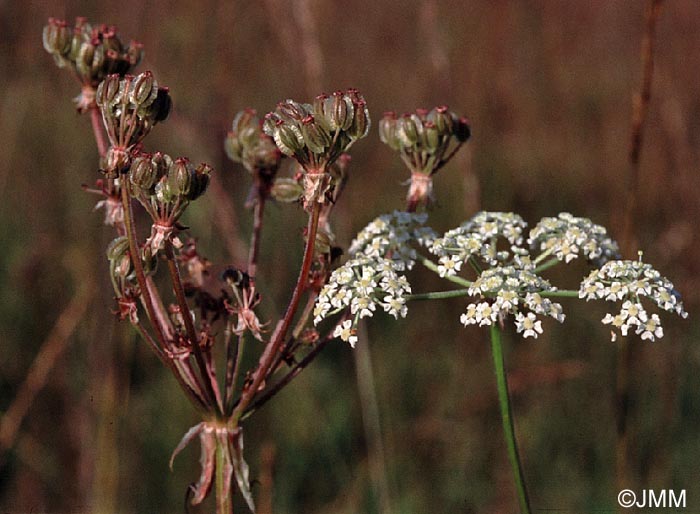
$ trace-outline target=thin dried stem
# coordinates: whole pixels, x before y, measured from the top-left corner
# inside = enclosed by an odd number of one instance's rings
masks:
[[[311,94],[319,89],[323,72],[323,58],[317,26],[310,0],[294,0],[294,7],[292,10],[299,32],[303,59],[303,66],[308,92]]]
[[[260,484],[260,488],[257,509],[258,514],[273,514],[274,467],[276,454],[276,449],[273,442],[265,442],[260,451],[260,470],[258,480]]]
[[[84,283],[83,286],[73,298],[58,318],[47,338],[43,343],[14,399],[0,420],[0,450],[4,451],[12,447],[21,424],[39,391],[43,388],[54,366],[66,349],[71,340],[71,336],[93,298],[94,294],[92,283]]]
[[[378,403],[370,350],[370,343],[365,322],[360,322],[361,338],[364,344],[359,344],[353,353],[356,370],[356,381],[358,389],[364,429],[367,445],[370,473],[371,479],[377,494],[379,506],[379,512],[386,514],[392,512],[391,499],[383,441],[382,437]]]

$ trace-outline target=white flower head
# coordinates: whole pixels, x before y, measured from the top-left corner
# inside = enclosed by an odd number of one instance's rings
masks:
[[[551,254],[561,261],[568,263],[575,259],[582,253],[587,260],[598,263],[603,263],[618,257],[619,251],[618,244],[609,237],[605,228],[593,223],[590,219],[577,217],[567,213],[561,213],[556,217],[545,217],[530,231],[528,242],[532,247]]]
[[[339,338],[344,341],[349,343],[352,348],[355,348],[358,338],[356,334],[356,330],[353,326],[352,320],[344,320],[341,324],[337,325],[333,333],[333,337]]]
[[[377,310],[377,305],[396,318],[406,316],[407,309],[405,296],[411,292],[411,287],[405,276],[397,274],[395,262],[381,257],[377,258],[363,255],[350,260],[331,274],[329,283],[322,288],[316,301],[314,312],[314,323],[318,324],[324,319],[350,306],[350,312],[358,318],[372,317]]]
[[[504,264],[511,256],[511,251],[523,242],[522,234],[527,224],[517,214],[500,212],[480,212],[472,218],[458,227],[447,232],[442,237],[434,239],[429,247],[430,252],[442,258],[452,257],[456,260],[463,262],[474,256],[478,256],[491,265]],[[505,239],[511,250],[498,249],[498,239]],[[520,249],[515,252],[521,259],[526,260],[527,249],[524,254]],[[451,275],[449,271],[445,270],[445,275]]]
[[[357,234],[349,249],[349,254],[353,257],[365,256],[377,259],[391,259],[396,270],[413,269],[417,255],[415,249],[411,247],[410,243],[425,244],[432,243],[436,234],[428,227],[424,226],[428,216],[424,213],[419,214],[399,211],[394,211],[393,213],[380,216],[371,222]]]
[[[476,307],[475,322],[480,326],[489,326],[496,322],[498,318],[499,313],[498,309],[488,302],[481,302]]]
[[[387,295],[384,299],[382,306],[386,312],[398,319],[399,316],[405,318],[407,313],[407,309],[406,302],[405,298],[401,297],[395,297],[391,295]]]
[[[650,265],[639,261],[609,261],[598,270],[594,270],[582,281],[579,291],[579,297],[587,299],[602,299],[613,302],[622,301],[621,310],[616,314],[608,313],[601,322],[613,326],[612,339],[616,339],[617,331],[624,337],[632,330],[644,340],[654,341],[663,336],[663,330],[658,314],[649,315],[642,304],[642,299],[647,298],[663,310],[675,313],[684,318],[687,314],[673,284]]]
[[[543,330],[541,325],[541,321],[530,311],[526,315],[522,313],[517,313],[515,319],[516,329],[517,333],[522,333],[524,338],[530,337],[537,338],[539,334],[542,334]]]
[[[455,276],[460,270],[463,262],[458,256],[453,255],[449,256],[443,256],[439,258],[438,272],[440,277],[451,276]]]

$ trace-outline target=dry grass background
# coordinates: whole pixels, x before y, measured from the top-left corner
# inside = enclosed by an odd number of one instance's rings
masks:
[[[147,147],[213,164],[219,185],[187,217],[206,254],[216,262],[236,262],[249,233],[250,214],[240,207],[247,191],[247,175],[225,159],[221,142],[235,112],[249,105],[264,113],[282,98],[309,99],[319,92],[354,86],[364,93],[375,121],[387,110],[403,111],[445,103],[471,119],[474,136],[467,149],[438,175],[432,225],[448,230],[479,209],[518,211],[529,223],[564,210],[591,218],[620,236],[628,168],[627,155],[633,93],[639,89],[645,2],[625,0],[328,1],[322,0],[96,2],[0,1],[0,213],[0,410],[5,418],[33,362],[63,312],[74,312],[75,324],[46,379],[12,438],[0,438],[0,512],[181,512],[186,484],[195,478],[197,454],[192,448],[179,457],[172,474],[167,468],[169,453],[196,417],[173,389],[174,383],[127,326],[115,324],[103,250],[110,237],[91,210],[95,200],[78,188],[96,177],[96,157],[88,120],[77,117],[69,100],[78,92],[69,74],[57,70],[41,46],[40,32],[47,18],[83,16],[117,25],[122,35],[145,43],[145,63],[174,94],[175,114],[151,135]],[[501,435],[485,332],[460,328],[457,319],[465,301],[413,304],[409,320],[398,323],[379,318],[368,325],[368,340],[381,424],[385,473],[363,428],[353,356],[344,345],[334,345],[247,428],[247,448],[262,505],[274,505],[275,513],[428,512],[510,513],[516,508]],[[659,19],[653,92],[641,162],[637,235],[646,259],[671,278],[685,297],[690,319],[665,318],[666,338],[654,345],[630,339],[635,355],[630,412],[630,480],[638,487],[687,489],[688,508],[700,509],[698,470],[700,406],[699,292],[700,238],[694,236],[700,216],[700,6],[695,0],[666,0]],[[534,508],[580,513],[615,508],[615,348],[599,323],[604,308],[568,302],[565,326],[548,325],[539,341],[508,338],[508,360],[525,471]],[[402,205],[405,170],[373,133],[353,149],[352,178],[336,213],[337,232],[344,245],[373,216]],[[299,208],[277,205],[268,211],[261,266],[268,318],[287,299],[301,253],[295,238],[304,224]],[[418,273],[415,286],[430,291],[442,285]],[[585,270],[575,266],[561,278],[573,285]]]

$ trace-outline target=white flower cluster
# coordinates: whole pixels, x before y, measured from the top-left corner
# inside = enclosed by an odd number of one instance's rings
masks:
[[[588,260],[603,263],[619,257],[619,249],[617,243],[609,237],[605,228],[595,224],[589,219],[574,216],[568,213],[561,213],[556,217],[545,217],[530,231],[528,242],[531,246],[554,256],[561,261],[568,263],[578,257],[581,252]]]
[[[612,302],[623,301],[620,312],[614,315],[609,313],[601,321],[614,329],[611,333],[612,341],[616,340],[618,330],[625,337],[631,329],[644,340],[652,340],[663,337],[663,331],[658,314],[648,314],[641,302],[642,297],[647,297],[660,308],[669,312],[674,312],[685,319],[688,315],[672,283],[650,265],[639,261],[609,261],[600,269],[594,271],[581,282],[578,296],[587,300],[603,299]]]
[[[397,274],[398,262],[385,258],[376,258],[365,256],[359,256],[347,262],[332,273],[328,283],[321,290],[314,309],[314,324],[317,324],[325,318],[337,313],[349,306],[354,319],[345,321],[336,328],[334,336],[348,342],[353,346],[356,342],[355,329],[358,320],[365,317],[372,317],[378,306],[396,318],[406,316],[407,310],[405,296],[411,292],[411,288],[405,276]]]
[[[515,316],[516,331],[526,337],[538,337],[542,332],[541,322],[535,314],[549,316],[562,323],[565,318],[562,306],[541,295],[540,293],[557,290],[549,282],[527,269],[509,265],[483,271],[467,292],[471,295],[480,296],[483,301],[469,304],[465,312],[461,315],[460,320],[464,326],[472,324],[480,326],[491,325],[510,313]]]
[[[392,260],[394,269],[400,271],[410,269],[414,266],[417,255],[416,251],[409,244],[412,240],[421,245],[429,245],[437,235],[431,228],[423,226],[427,219],[427,214],[423,213],[419,214],[399,211],[394,211],[393,213],[380,216],[375,219],[359,232],[349,248],[349,254],[353,257],[364,256],[375,259],[387,258]]]
[[[522,218],[514,213],[488,212],[482,211],[460,226],[445,233],[443,237],[437,238],[429,246],[430,252],[439,257],[439,263],[438,270],[441,277],[454,275],[460,270],[463,263],[473,256],[479,256],[490,265],[497,265],[506,262],[512,255],[517,258],[527,254],[527,250],[518,247],[523,241],[523,232],[527,226]],[[503,238],[511,244],[510,251],[498,249],[498,238]]]

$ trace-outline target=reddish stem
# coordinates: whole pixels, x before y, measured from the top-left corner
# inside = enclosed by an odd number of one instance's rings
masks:
[[[156,338],[161,348],[167,348],[167,341],[153,306],[153,299],[148,288],[147,281],[139,255],[135,232],[135,226],[128,187],[121,187],[122,201],[124,212],[124,218],[126,231],[129,244],[129,253],[135,272],[145,307],[151,324],[156,334]],[[171,361],[167,358],[165,361],[175,376],[182,388],[186,391],[193,402],[197,407],[205,411],[207,410],[206,404],[203,402],[201,393],[188,386]]]
[[[418,199],[416,198],[412,195],[407,200],[406,212],[412,213],[416,212],[418,204]]]
[[[296,285],[284,316],[277,326],[259,361],[259,365],[254,374],[253,380],[243,391],[239,402],[232,414],[232,418],[235,424],[255,396],[267,375],[269,369],[285,337],[297,310],[302,293],[306,288],[309,272],[313,259],[318,223],[321,207],[321,203],[314,203],[307,227],[307,237],[302,264]]]
[[[103,130],[101,113],[98,107],[94,105],[90,110],[91,123],[98,150],[100,157],[105,157],[107,150],[107,142],[105,138],[105,134]]]
[[[260,193],[258,188],[257,200],[255,204],[254,211],[253,230],[251,238],[248,266],[248,273],[253,284],[255,283],[260,244],[260,238],[263,222],[263,217],[265,202],[265,195]]]
[[[250,405],[245,411],[242,417],[244,419],[248,417],[266,403],[288,384],[320,354],[321,350],[331,341],[336,339],[332,330],[327,336],[318,342],[316,346],[280,380],[258,397]],[[347,315],[341,317],[336,326],[340,324],[347,319]]]
[[[172,243],[167,241],[165,247],[167,262],[176,299],[184,322],[187,335],[190,340],[195,358],[199,369],[200,378],[204,382],[204,386],[207,394],[218,413],[222,414],[221,400],[220,395],[217,394],[212,383],[208,367],[205,361],[191,314],[191,312],[187,303],[178,267],[175,258]]]

